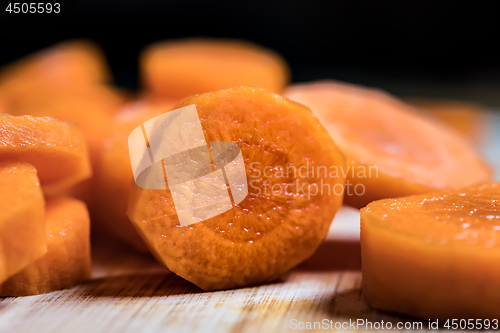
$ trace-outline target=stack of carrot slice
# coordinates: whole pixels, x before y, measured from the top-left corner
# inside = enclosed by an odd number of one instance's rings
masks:
[[[91,172],[89,158],[85,141],[81,131],[77,126],[48,118],[37,118],[30,116],[18,117],[0,114],[0,186],[2,199],[0,205],[1,218],[0,223],[0,283],[6,281],[0,288],[0,295],[27,295],[50,291],[72,286],[88,278],[90,270],[89,227],[90,222],[85,204],[75,199],[49,199],[46,206],[43,193],[49,196],[58,196],[60,192],[89,177]]]

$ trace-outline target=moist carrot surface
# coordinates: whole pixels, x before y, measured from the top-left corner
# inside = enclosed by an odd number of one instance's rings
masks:
[[[149,46],[143,53],[140,60],[144,85],[157,95],[172,98],[183,98],[191,95],[246,85],[255,85],[276,92],[281,92],[289,80],[289,70],[285,60],[275,53],[262,47],[250,43],[234,40],[198,39],[183,40],[162,42]]]
[[[90,161],[85,140],[80,128],[74,124],[61,122],[52,118],[44,117],[21,116],[17,117],[4,114],[0,114],[0,160],[16,159],[33,164],[37,169],[38,174],[44,193],[51,194],[66,189],[91,176]]]
[[[492,171],[467,140],[445,126],[421,116],[412,108],[381,91],[330,81],[316,83],[296,85],[288,89],[285,96],[310,107],[314,113],[328,130],[335,142],[346,156],[348,161],[347,178],[351,188],[358,187],[358,191],[353,191],[345,197],[346,203],[358,207],[362,207],[371,201],[384,198],[423,193],[438,189],[453,189],[486,182],[492,179]]]
[[[46,252],[45,226],[44,219],[44,199],[35,168],[27,162],[0,162],[0,283],[28,265]]]
[[[170,182],[166,189],[148,189],[139,187],[133,182],[127,213],[155,256],[173,272],[206,290],[233,288],[273,281],[312,255],[326,235],[333,218],[341,204],[345,178],[328,176],[311,170],[313,161],[315,166],[344,166],[345,160],[326,131],[306,107],[263,89],[251,87],[242,87],[193,96],[182,101],[176,108],[195,106],[207,143],[230,143],[241,149],[243,173],[247,181],[248,195],[236,201],[235,197],[243,185],[231,189],[235,205],[228,199],[229,209],[197,223],[186,226],[180,226],[180,217],[188,214],[174,205]],[[221,187],[220,197],[228,193],[227,188]],[[295,171],[307,169],[300,175]],[[196,205],[204,205],[203,198]]]
[[[47,200],[45,222],[45,236],[47,243],[47,252],[41,257],[4,282],[0,287],[0,296],[23,296],[44,293],[64,288],[70,288],[90,278],[91,266],[90,241],[90,222],[86,206],[83,202],[75,199],[60,197]]]
[[[497,266],[500,259],[500,184],[494,183],[466,188],[456,191],[444,191],[393,199],[387,199],[373,202],[361,210],[361,239],[363,286],[363,294],[372,307],[422,318],[500,318],[500,271]]]

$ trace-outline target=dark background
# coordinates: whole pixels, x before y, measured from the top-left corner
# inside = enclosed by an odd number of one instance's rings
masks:
[[[294,1],[195,1],[165,0],[161,1],[99,0],[61,0],[63,11],[59,14],[9,14],[4,11],[9,1],[0,0],[0,66],[31,52],[67,38],[89,38],[99,43],[106,53],[119,86],[137,88],[137,57],[145,46],[158,40],[194,36],[210,36],[246,39],[274,49],[288,60],[292,68],[294,81],[304,81],[324,78],[331,78],[380,87],[401,95],[472,99],[493,106],[500,106],[500,33],[499,13],[494,7],[494,2],[418,1],[322,1],[316,0]]]

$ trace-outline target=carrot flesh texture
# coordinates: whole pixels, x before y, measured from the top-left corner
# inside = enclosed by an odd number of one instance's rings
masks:
[[[441,319],[456,318],[498,318],[500,314],[500,273],[496,266],[500,258],[500,243],[498,242],[500,230],[500,184],[494,183],[466,188],[456,191],[435,192],[428,194],[376,201],[361,210],[361,234],[363,293],[370,305],[375,308],[422,318],[437,318]]]
[[[421,116],[409,106],[380,91],[330,81],[292,86],[284,95],[289,98],[309,106],[320,120],[347,158],[349,167],[346,172],[351,188],[358,184],[363,185],[363,191],[351,192],[345,199],[347,203],[356,207],[362,207],[373,200],[422,193],[440,189],[453,189],[491,181],[493,173],[491,169],[465,138],[438,123]]]
[[[90,221],[87,209],[83,202],[71,198],[60,197],[47,200],[45,222],[46,222],[45,233],[47,244],[47,252],[41,257],[4,282],[0,287],[0,296],[22,296],[39,294],[72,287],[90,278],[91,268],[90,239]]]
[[[44,254],[47,250],[45,237],[44,208],[44,199],[35,168],[28,163],[16,162],[0,162],[0,195],[1,199],[0,210],[0,283],[19,271]]]
[[[0,114],[0,160],[15,159],[25,161],[32,164],[37,168],[38,176],[45,194],[53,194],[70,187],[90,177],[92,173],[86,142],[80,129],[77,125],[58,121],[52,118],[44,117],[21,116],[17,117],[4,114]]]
[[[182,101],[177,108],[195,105],[208,142],[230,142],[240,147],[248,183],[248,195],[230,209],[199,223],[181,227],[170,189],[155,190],[140,188],[133,182],[128,207],[128,215],[156,257],[172,271],[205,290],[234,288],[273,281],[281,275],[312,255],[326,235],[330,224],[342,202],[342,191],[345,180],[342,176],[332,178],[317,172],[303,172],[302,178],[292,170],[312,168],[312,161],[318,166],[328,166],[344,167],[345,159],[325,130],[307,107],[260,88],[250,87],[240,87],[192,96]],[[273,173],[282,169],[285,173],[288,166],[289,172],[281,176]],[[282,190],[272,192],[268,189],[273,186]]]

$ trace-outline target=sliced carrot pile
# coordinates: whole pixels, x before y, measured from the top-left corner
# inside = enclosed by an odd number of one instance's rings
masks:
[[[345,177],[331,177],[323,172],[318,172],[319,167],[344,167],[345,160],[326,131],[306,107],[260,88],[242,87],[193,96],[182,101],[177,107],[195,106],[207,143],[232,143],[241,149],[242,163],[247,182],[248,195],[235,200],[244,187],[232,182],[228,186],[235,203],[228,201],[229,209],[197,223],[181,227],[180,222],[189,212],[175,207],[168,174],[166,189],[148,189],[139,187],[133,182],[127,214],[140,232],[155,256],[173,272],[206,290],[210,290],[239,287],[272,281],[312,255],[326,235],[334,216],[341,204]],[[205,191],[201,201],[194,201],[194,205],[205,205]],[[221,198],[225,191],[230,191],[220,186]],[[213,188],[199,184],[206,190]],[[213,160],[218,155],[212,150]],[[214,168],[217,173],[222,169]],[[192,126],[194,122],[185,125]]]
[[[401,198],[376,201],[361,210],[361,237],[363,284],[363,293],[371,306],[376,308],[424,318],[500,318],[500,271],[497,266],[500,259],[500,183],[470,187],[456,191],[447,191]]]
[[[348,167],[345,171],[348,180],[345,201],[352,206],[361,207],[374,200],[428,192],[435,189],[455,189],[492,180],[492,172],[489,166],[485,163],[467,140],[448,128],[419,115],[410,107],[380,91],[328,81],[310,84],[297,85],[288,89],[285,95],[289,98],[309,106],[327,129],[336,143],[348,159]]]
[[[477,144],[480,143],[484,133],[485,123],[485,115],[484,108],[480,105],[470,102],[447,100],[440,100],[415,98],[405,100],[410,104],[428,113],[433,117],[443,122],[472,141]]]
[[[46,207],[45,228],[45,235],[47,242],[47,252],[41,257],[0,285],[0,296],[19,296],[32,295],[49,292],[60,289],[72,287],[90,278],[91,266],[90,241],[90,222],[87,209],[84,203],[78,200],[69,198],[53,198],[48,200]]]
[[[91,176],[91,168],[85,140],[80,129],[77,125],[58,121],[47,117],[40,118],[29,116],[23,116],[17,117],[4,114],[0,114],[0,160],[16,159],[30,163],[36,167],[44,193],[52,194],[65,189]]]
[[[44,199],[35,168],[27,163],[15,162],[0,162],[0,283],[26,266],[41,256],[47,251],[45,235],[44,212]]]
[[[142,75],[145,86],[153,92],[158,95],[170,98],[183,98],[190,95],[245,85],[255,85],[276,92],[281,92],[289,81],[289,70],[285,60],[275,53],[271,51],[250,43],[234,40],[198,39],[189,39],[185,40],[163,42],[152,45],[144,51],[141,60]]]
[[[103,55],[95,45],[84,41],[69,41],[51,47],[17,62],[6,68],[0,73],[0,104],[4,104],[3,112],[18,116],[22,115],[45,116],[51,117],[59,120],[78,124],[81,128],[87,143],[93,169],[99,164],[103,144],[108,135],[114,113],[124,104],[126,96],[117,90],[103,85],[110,77]],[[95,196],[93,192],[95,185],[94,179],[93,178],[57,194],[76,196],[92,206]]]
[[[95,189],[97,194],[96,222],[99,226],[103,226],[108,232],[141,252],[149,252],[142,239],[126,215],[127,204],[131,185],[133,178],[128,148],[128,136],[133,129],[150,119],[171,110],[174,106],[173,102],[140,100],[126,106],[116,114],[113,120],[113,126],[109,130],[110,134],[105,143],[100,164],[97,169],[97,184]]]

